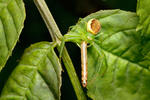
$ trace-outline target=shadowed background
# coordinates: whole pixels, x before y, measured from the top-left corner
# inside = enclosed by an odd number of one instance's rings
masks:
[[[63,34],[67,33],[69,26],[75,25],[79,18],[82,18],[86,16],[91,13],[95,12],[99,10],[110,9],[118,9],[135,12],[136,10],[136,0],[46,0],[48,6],[59,28],[62,33]],[[42,41],[51,41],[51,38],[47,29],[37,9],[32,0],[24,0],[26,9],[26,20],[24,26],[24,28],[22,32],[19,40],[14,50],[13,51],[12,55],[9,59],[6,65],[0,74],[0,93],[2,89],[2,88],[13,70],[18,63],[23,53],[25,48],[29,47],[31,44]],[[77,100],[74,90],[72,86],[69,78],[64,66],[63,67],[64,71],[62,74],[61,100]],[[71,57],[77,73],[80,79],[81,76],[80,73],[81,72],[80,63],[80,50],[76,45],[71,43],[67,43],[66,45],[69,53]]]

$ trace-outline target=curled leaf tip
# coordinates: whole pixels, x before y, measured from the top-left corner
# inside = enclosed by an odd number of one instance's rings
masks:
[[[87,24],[87,31],[95,35],[100,31],[101,27],[101,26],[100,22],[96,19],[90,19]]]

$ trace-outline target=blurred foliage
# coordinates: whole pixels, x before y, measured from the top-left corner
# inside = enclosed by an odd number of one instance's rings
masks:
[[[80,17],[84,17],[91,13],[95,12],[99,10],[108,9],[120,9],[130,11],[135,11],[136,9],[136,0],[46,0],[47,3],[59,28],[63,35],[64,34],[68,31],[69,26],[75,25],[78,20]],[[37,9],[32,0],[24,0],[25,4],[26,10],[27,15],[23,31],[19,40],[20,40],[17,44],[14,50],[5,67],[0,74],[0,93],[4,84],[8,78],[8,77],[14,68],[17,64],[25,48],[29,47],[31,44],[42,41],[51,41],[51,39],[47,29]],[[61,95],[62,100],[76,100],[76,97],[73,89],[68,76],[65,69],[64,68],[64,72],[62,75],[62,89],[61,87],[62,93],[62,97]],[[76,46],[73,44],[67,43],[67,47],[70,55],[76,68],[77,73],[80,79],[80,71],[81,73],[80,66],[80,49]]]

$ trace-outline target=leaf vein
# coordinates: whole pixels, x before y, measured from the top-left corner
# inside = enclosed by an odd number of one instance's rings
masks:
[[[15,22],[15,20],[12,14],[7,7],[7,10],[12,19],[13,23],[13,26],[16,28],[14,28],[16,32],[17,33],[18,33],[17,30],[17,26]]]
[[[46,84],[50,92],[51,90],[52,92],[53,97],[57,100],[57,96],[53,94],[55,94],[55,91],[50,87],[51,86],[47,84],[49,84],[46,80],[42,74],[38,69],[37,72],[41,77],[42,79]]]
[[[138,63],[136,63],[132,61],[125,58],[119,56],[107,50],[100,46],[100,47],[95,43],[94,44],[96,47],[95,48],[99,47],[100,48],[104,51],[107,53],[109,53],[121,59],[136,65],[141,67],[147,70],[148,70],[148,67],[146,67]],[[99,52],[98,49],[97,52]]]
[[[103,42],[109,38],[113,37],[112,36],[121,32],[123,32],[131,30],[135,30],[135,27],[131,28],[120,30],[109,35],[105,38],[102,40],[104,41],[100,41]]]
[[[2,21],[0,17],[1,24],[2,22],[3,32],[5,37],[6,45],[7,49],[10,50],[8,43],[7,34],[6,36],[5,28],[3,23],[3,19]]]

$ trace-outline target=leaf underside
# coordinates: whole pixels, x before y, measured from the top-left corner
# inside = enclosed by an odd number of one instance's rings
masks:
[[[19,64],[15,69],[10,76],[3,89],[2,92],[0,99],[1,100],[25,100],[58,100],[60,99],[60,95],[61,77],[61,66],[59,62],[59,60],[54,51],[52,46],[53,45],[48,42],[41,42],[30,46],[28,49],[26,49],[24,54]]]
[[[25,11],[24,4],[22,0],[0,0],[0,72],[4,66],[6,62],[9,57],[10,56],[11,56],[12,51],[18,40],[22,29],[23,28],[23,24],[25,19]]]
[[[105,11],[100,11],[92,14],[79,21],[76,26],[72,27],[71,31],[67,32],[69,33],[64,36],[69,39],[67,40],[72,42],[76,42],[79,46],[81,42],[82,41],[86,40],[86,37],[90,36],[86,29],[86,24],[89,19],[94,18],[98,19],[100,21],[102,28],[100,32],[98,34],[92,41],[93,41],[92,46],[88,48],[88,82],[87,87],[88,91],[87,92],[88,96],[92,98],[94,100],[148,100],[150,97],[150,77],[149,67],[150,65],[150,40],[144,40],[141,35],[140,31],[136,31],[136,28],[138,24],[139,19],[135,13],[123,11],[121,10],[103,10]]]

